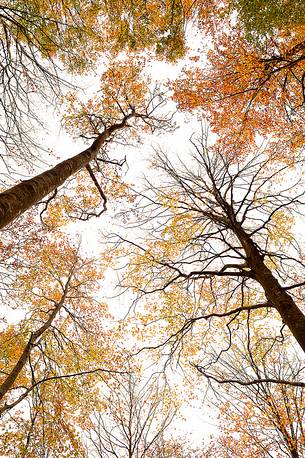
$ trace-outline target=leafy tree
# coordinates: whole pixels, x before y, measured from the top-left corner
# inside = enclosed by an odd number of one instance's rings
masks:
[[[7,308],[1,319],[0,385],[1,451],[7,456],[61,456],[81,456],[83,448],[79,432],[93,408],[98,386],[112,374],[120,371],[122,361],[115,343],[115,332],[111,333],[111,326],[106,324],[111,317],[105,304],[98,301],[96,297],[108,260],[102,263],[81,254],[79,246],[71,244],[63,234],[53,229],[52,233],[43,231],[36,235],[32,221],[32,231],[19,247],[17,261],[18,272],[2,292]]]
[[[30,0],[25,2],[14,1],[2,2],[0,9],[1,68],[0,73],[1,79],[0,140],[3,146],[1,157],[7,167],[11,170],[12,164],[9,158],[14,158],[18,164],[37,166],[37,155],[35,151],[39,145],[32,134],[32,130],[42,125],[41,108],[47,101],[50,105],[60,94],[63,86],[71,86],[63,76],[62,64],[67,72],[81,73],[90,69],[102,50],[99,28],[98,12],[101,8],[98,2],[88,2],[84,9],[79,2],[45,1],[39,2]]]
[[[219,21],[216,28],[210,36],[213,46],[208,52],[208,66],[199,61],[191,66],[186,67],[181,77],[172,85],[180,108],[184,110],[196,109],[208,119],[212,128],[218,136],[226,142],[232,142],[232,150],[237,145],[241,154],[253,153],[259,134],[278,143],[279,157],[290,157],[304,145],[303,120],[304,116],[304,26],[295,26],[288,32],[279,32],[271,37],[267,37],[259,43],[248,40],[243,28]]]
[[[290,231],[293,224],[293,216],[298,214],[304,204],[304,188],[302,178],[302,160],[295,166],[293,179],[289,174],[291,170],[289,165],[274,163],[262,154],[242,163],[236,163],[219,144],[211,148],[204,143],[194,143],[196,150],[189,167],[184,161],[175,167],[165,154],[160,154],[155,161],[159,178],[162,172],[162,188],[151,186],[147,192],[147,205],[143,207],[141,227],[147,226],[146,243],[142,244],[131,240],[127,245],[130,258],[127,274],[122,283],[147,297],[143,320],[147,328],[150,324],[152,334],[160,336],[159,343],[146,346],[156,348],[166,344],[170,346],[169,355],[177,350],[180,356],[187,348],[191,355],[196,355],[203,347],[211,364],[219,359],[213,355],[213,348],[217,348],[220,353],[229,348],[234,339],[236,329],[246,325],[250,317],[261,319],[266,316],[275,324],[268,331],[270,339],[277,339],[286,327],[305,351],[304,332],[305,326],[303,306],[303,252],[296,239]],[[156,332],[159,322],[163,325]]]
[[[293,351],[289,346],[292,334],[303,349],[301,328],[304,328],[303,289],[304,255],[293,229],[294,217],[301,213],[304,203],[304,186],[302,178],[304,162],[301,158],[293,166],[278,162],[262,153],[238,162],[227,153],[232,151],[229,144],[226,149],[220,142],[211,148],[204,139],[193,143],[195,150],[191,161],[181,160],[176,163],[170,161],[167,154],[159,153],[153,162],[163,187],[147,182],[147,190],[140,192],[137,215],[140,219],[141,241],[130,239],[126,233],[119,237],[119,251],[122,255],[122,241],[127,245],[124,254],[129,256],[127,272],[122,279],[122,286],[132,288],[142,302],[135,316],[131,316],[128,324],[139,339],[138,348],[156,351],[155,361],[168,363],[175,356],[180,363],[189,363],[205,377],[218,399],[222,417],[220,438],[211,444],[212,456],[234,457],[251,456],[264,457],[272,455],[302,457],[304,444],[303,423],[304,403],[303,398],[305,383],[302,376],[304,368],[302,357],[293,362]],[[295,306],[299,317],[290,322],[280,311],[279,303],[288,305],[286,311],[291,317]],[[300,333],[298,338],[293,327],[300,323]]]
[[[91,139],[91,146],[71,158],[61,162],[51,169],[28,180],[23,181],[15,186],[1,193],[0,198],[0,227],[4,227],[14,219],[35,204],[39,203],[43,198],[52,193],[68,179],[82,169],[86,168],[102,199],[103,205],[105,211],[107,198],[96,177],[95,172],[101,172],[99,165],[112,163],[119,165],[119,161],[109,160],[104,148],[117,131],[133,127],[138,134],[141,129],[171,129],[171,118],[161,115],[159,119],[155,115],[155,110],[164,104],[162,94],[157,90],[151,94],[148,91],[147,87],[141,80],[141,66],[129,60],[124,64],[116,64],[109,68],[103,75],[101,85],[102,94],[97,96],[86,104],[77,101],[72,93],[69,98],[69,102],[72,108],[78,110],[66,114],[66,121],[67,127],[81,134],[86,139]],[[119,140],[124,142],[124,136]],[[134,120],[134,125],[129,123]],[[95,164],[92,169],[91,163]]]
[[[233,0],[232,4],[237,10],[239,14],[238,19],[243,23],[248,35],[253,38],[256,39],[263,36],[273,34],[279,30],[284,30],[288,32],[290,28],[294,28],[295,26],[304,25],[305,15],[304,2],[297,0],[284,0],[279,1],[271,0],[266,1],[262,0],[256,0],[252,1],[248,0]]]

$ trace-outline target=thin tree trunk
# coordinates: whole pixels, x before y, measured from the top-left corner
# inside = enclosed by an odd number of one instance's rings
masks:
[[[0,401],[10,389],[13,385],[27,362],[30,355],[35,344],[38,340],[49,328],[61,309],[65,301],[71,276],[70,276],[66,284],[64,292],[60,301],[56,305],[50,314],[47,320],[41,327],[31,334],[30,338],[19,358],[15,365],[11,371],[0,386]]]
[[[128,119],[136,115],[132,112],[124,117],[121,123],[115,124],[110,127],[105,129],[94,141],[90,147],[69,159],[58,164],[53,168],[34,177],[28,180],[23,181],[17,185],[1,193],[0,194],[0,229],[7,225],[34,205],[41,201],[42,199],[64,183],[68,178],[89,164],[97,155],[100,149],[105,142],[115,131],[126,127]]]

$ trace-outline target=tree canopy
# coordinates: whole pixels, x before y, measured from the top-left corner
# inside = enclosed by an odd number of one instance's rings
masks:
[[[2,304],[0,316],[0,452],[3,457],[235,458],[239,457],[302,458],[305,450],[304,415],[304,362],[305,340],[304,275],[304,186],[305,18],[304,1],[203,0],[199,1],[44,1],[3,2],[0,8],[0,150],[1,160],[0,221],[0,296]],[[218,412],[217,431],[212,438],[203,430],[199,443],[178,429],[193,404],[204,412]],[[74,151],[51,151],[45,125],[50,113],[75,145]],[[141,167],[142,178],[134,171]]]

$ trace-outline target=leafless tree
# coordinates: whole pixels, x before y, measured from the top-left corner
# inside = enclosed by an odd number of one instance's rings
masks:
[[[105,407],[104,411],[97,411],[91,420],[88,433],[90,453],[88,456],[128,458],[163,457],[162,450],[170,449],[164,438],[164,434],[176,415],[177,407],[170,397],[170,393],[158,375],[154,375],[143,381],[140,375],[131,372],[125,375],[117,376],[110,381],[109,390],[102,403]],[[165,456],[177,456],[173,453]]]
[[[119,384],[114,385],[114,389],[106,399],[105,411],[95,413],[90,422],[90,428],[88,432],[88,443],[87,448],[88,458],[94,457],[105,458],[110,457],[129,458],[214,458],[214,444],[198,447],[194,446],[186,435],[175,437],[168,429],[171,424],[174,428],[176,416],[175,405],[164,388],[156,377],[151,377],[145,384],[138,375],[130,373],[120,378]]]

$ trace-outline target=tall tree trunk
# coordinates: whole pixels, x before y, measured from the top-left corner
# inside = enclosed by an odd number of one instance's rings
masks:
[[[287,326],[305,353],[305,316],[298,307],[293,299],[280,284],[271,271],[265,264],[261,254],[253,241],[237,221],[233,226],[233,229],[240,241],[245,251],[247,259],[247,264],[253,273],[255,278],[263,288],[267,299],[277,310],[283,321]]]
[[[105,142],[115,131],[126,127],[128,119],[136,115],[132,112],[125,116],[121,123],[115,124],[104,130],[94,141],[90,147],[69,159],[58,164],[53,168],[34,177],[28,180],[23,181],[17,185],[1,193],[0,194],[0,229],[7,225],[34,205],[42,200],[46,196],[60,186],[71,176],[90,163],[97,155],[100,149]]]

